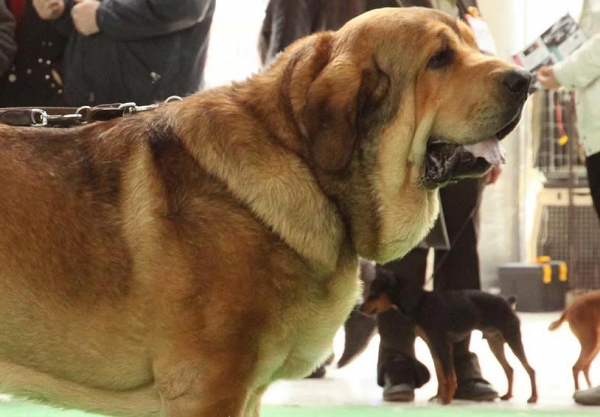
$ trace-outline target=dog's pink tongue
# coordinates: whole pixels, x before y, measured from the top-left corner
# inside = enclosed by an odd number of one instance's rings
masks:
[[[489,164],[494,165],[506,164],[506,152],[504,148],[500,145],[499,140],[495,138],[491,138],[471,145],[464,145],[464,148],[476,157],[480,157],[485,159]]]

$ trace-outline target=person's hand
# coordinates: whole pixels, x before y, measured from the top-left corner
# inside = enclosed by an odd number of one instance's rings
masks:
[[[554,70],[552,66],[542,66],[538,71],[536,76],[537,80],[541,83],[543,87],[547,89],[552,90],[558,89],[561,85],[557,79],[555,75]]]
[[[502,167],[499,165],[493,165],[491,169],[486,173],[484,177],[487,185],[493,184],[496,183],[499,177],[502,172]]]
[[[84,36],[89,36],[100,32],[97,22],[97,11],[100,5],[100,0],[74,0],[77,4],[72,8],[71,15],[76,30]]]
[[[39,16],[43,20],[53,20],[59,18],[63,13],[65,9],[65,5],[64,0],[33,0],[33,6]]]

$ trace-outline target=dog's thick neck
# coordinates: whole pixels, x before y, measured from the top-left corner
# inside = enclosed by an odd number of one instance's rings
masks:
[[[203,168],[224,182],[235,196],[246,203],[252,212],[275,232],[287,244],[313,263],[315,267],[325,273],[335,272],[345,240],[345,230],[337,209],[315,182],[314,175],[295,151],[282,143],[274,143],[273,138],[253,116],[244,111],[228,111],[229,107],[238,108],[237,101],[247,99],[243,94],[261,94],[250,89],[238,96],[231,92],[231,87],[223,87],[203,92],[173,106],[186,107],[178,110],[177,118],[172,118],[177,133],[184,145]],[[265,106],[274,105],[265,101]],[[278,150],[274,153],[273,144]],[[236,121],[232,117],[243,119]],[[166,116],[170,117],[167,109]]]

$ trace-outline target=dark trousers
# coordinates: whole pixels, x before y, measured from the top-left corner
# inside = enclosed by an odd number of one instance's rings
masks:
[[[600,152],[589,156],[586,159],[586,164],[588,180],[591,195],[596,213],[600,219]]]
[[[451,246],[450,250],[435,250],[434,267],[434,289],[446,290],[457,289],[480,289],[480,280],[479,259],[477,249],[478,225],[479,221],[478,214],[484,183],[482,179],[467,179],[440,189],[440,196],[449,239]],[[424,366],[416,361],[414,347],[415,337],[414,324],[393,309],[377,316],[380,336],[380,343],[378,365],[378,385],[383,386],[385,373],[396,383],[410,383],[418,387],[427,382],[428,377],[424,378],[419,370]],[[391,271],[400,278],[409,280],[423,286],[425,281],[427,249],[418,248],[411,251],[402,259],[378,266]],[[475,379],[482,379],[476,355],[469,351],[469,339],[457,343],[454,347],[454,359],[458,382]]]

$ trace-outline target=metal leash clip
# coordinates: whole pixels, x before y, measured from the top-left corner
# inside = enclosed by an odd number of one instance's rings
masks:
[[[74,114],[52,115],[47,113],[44,109],[35,108],[30,111],[32,122],[31,126],[36,127],[43,127],[51,125],[61,124],[65,124],[70,125],[79,122],[82,117],[78,109],[78,112]]]
[[[138,113],[151,110],[158,108],[161,104],[158,103],[154,104],[139,106],[134,102],[126,102],[128,103],[123,103],[118,106],[118,109],[123,111],[123,115],[132,114]],[[183,99],[179,96],[173,95],[175,96],[171,96],[164,100],[164,104],[167,104],[171,102],[182,101]]]
[[[66,127],[100,121],[106,121],[123,116],[152,110],[156,109],[162,105],[183,100],[180,96],[170,96],[162,103],[139,106],[134,102],[119,103],[93,106],[84,106],[77,108],[58,108],[54,107],[42,108],[0,108],[0,124],[6,124],[16,126],[49,127]]]

